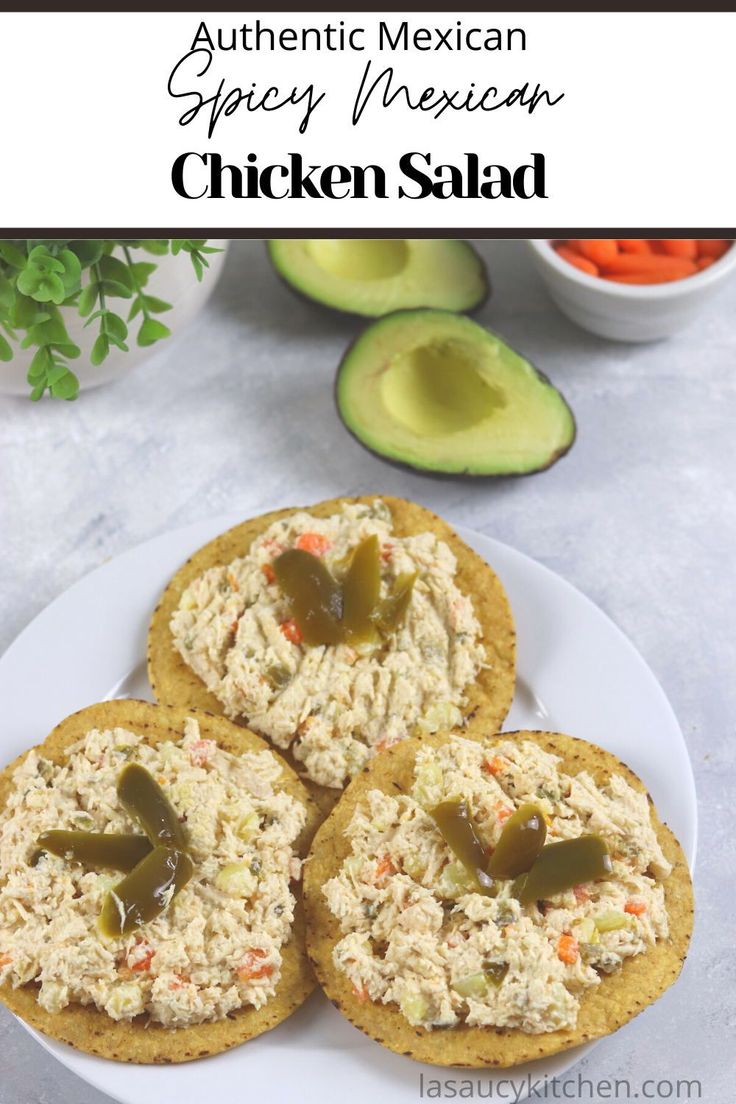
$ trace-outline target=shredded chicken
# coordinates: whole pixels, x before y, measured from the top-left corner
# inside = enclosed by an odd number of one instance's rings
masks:
[[[142,736],[123,729],[93,730],[70,750],[60,766],[31,752],[15,773],[8,805],[0,816],[0,982],[39,982],[38,1003],[55,1013],[70,1003],[93,1004],[115,1019],[129,1019],[142,1013],[171,1028],[222,1018],[245,1005],[262,1007],[274,993],[281,973],[281,949],[290,937],[295,901],[289,885],[302,872],[293,845],[306,820],[305,806],[275,787],[282,768],[270,750],[233,756],[200,736],[198,723],[190,718],[180,741],[148,746]],[[134,934],[108,939],[98,929],[98,918],[108,891],[123,877],[119,873],[91,869],[46,852],[32,865],[38,834],[56,828],[109,832],[139,832],[117,799],[116,784],[121,768],[129,761],[141,762],[158,780],[186,828],[194,875],[163,913]]]
[[[359,998],[397,1004],[410,1024],[429,1028],[464,1023],[542,1033],[575,1026],[582,993],[669,933],[662,881],[671,871],[653,830],[647,798],[615,774],[600,788],[585,771],[573,777],[560,770],[560,759],[530,742],[499,741],[491,750],[473,741],[454,736],[438,750],[426,746],[418,751],[412,794],[392,796],[373,789],[356,811],[348,830],[352,853],[322,891],[344,934],[332,952],[335,966],[349,978]],[[614,864],[610,878],[578,886],[543,903],[522,907],[512,894],[510,881],[502,881],[496,898],[476,893],[468,873],[451,852],[428,810],[445,801],[465,799],[488,852],[496,845],[509,815],[524,802],[532,802],[546,815],[549,843],[594,832],[606,841]]]
[[[289,747],[311,780],[328,787],[342,787],[375,752],[420,730],[437,731],[462,725],[466,689],[487,660],[471,599],[455,583],[456,561],[449,547],[430,532],[402,538],[393,535],[390,511],[380,499],[369,505],[346,504],[339,513],[322,520],[302,511],[270,526],[253,544],[247,556],[205,572],[187,587],[171,620],[172,641],[185,661],[222,703],[227,717],[245,720],[281,748]],[[337,568],[360,542],[375,533],[381,542],[383,570],[382,594],[401,573],[418,574],[405,622],[384,646],[359,650],[346,645],[308,647],[295,641],[288,629],[290,613],[270,566],[278,554],[309,537],[330,569]]]

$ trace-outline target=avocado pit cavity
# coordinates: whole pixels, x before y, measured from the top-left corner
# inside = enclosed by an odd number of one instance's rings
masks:
[[[380,386],[383,403],[390,416],[417,436],[428,437],[461,432],[490,419],[507,404],[503,389],[488,380],[485,370],[487,363],[493,360],[493,350],[480,350],[466,342],[455,340],[438,340],[397,353],[389,362],[383,373]]]
[[[418,470],[477,476],[525,475],[549,467],[571,447],[575,437],[575,422],[569,406],[548,379],[497,335],[463,315],[443,310],[398,310],[371,324],[350,347],[337,371],[336,396],[338,410],[347,429],[373,453]]]

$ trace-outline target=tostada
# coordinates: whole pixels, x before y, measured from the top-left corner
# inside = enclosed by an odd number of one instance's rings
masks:
[[[434,735],[407,740],[376,759],[354,780],[317,833],[305,866],[304,889],[308,953],[325,993],[355,1026],[392,1050],[435,1065],[472,1067],[509,1066],[553,1054],[614,1031],[659,997],[677,978],[688,948],[693,916],[691,880],[680,844],[660,820],[642,783],[623,763],[599,747],[562,734],[524,731],[501,736]]]
[[[317,808],[291,768],[258,736],[220,717],[133,701],[117,700],[94,705],[65,719],[41,745],[24,754],[0,774],[0,1000],[26,1022],[49,1036],[96,1055],[131,1062],[180,1062],[223,1051],[276,1026],[303,1002],[315,984],[304,950],[302,906],[296,892],[303,857],[317,821]]]
[[[515,632],[506,594],[492,569],[438,517],[415,503],[384,495],[330,500],[305,509],[282,510],[242,523],[200,549],[172,578],[151,620],[148,655],[149,677],[158,701],[208,709],[247,725],[286,752],[324,807],[330,807],[348,781],[377,753],[418,732],[434,732],[456,726],[498,731],[514,696]]]

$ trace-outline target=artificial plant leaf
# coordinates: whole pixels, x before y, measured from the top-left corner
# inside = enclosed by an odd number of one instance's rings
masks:
[[[0,257],[10,266],[17,269],[24,269],[27,259],[25,255],[11,240],[5,239],[0,239]]]
[[[86,317],[93,309],[97,301],[99,291],[97,283],[92,280],[83,287],[78,302],[78,312],[82,317]]]
[[[59,257],[63,264],[64,270],[62,277],[67,296],[76,292],[80,286],[82,269],[78,258],[72,250],[65,249],[60,252]]]
[[[113,255],[106,255],[101,258],[99,265],[100,271],[104,279],[109,279],[121,284],[132,291],[133,289],[133,283],[130,271],[128,265]]]
[[[103,240],[89,239],[70,240],[69,247],[76,255],[80,262],[81,266],[85,268],[97,263],[103,255]]]
[[[127,338],[128,330],[125,321],[118,315],[109,310],[106,314],[104,327],[107,335],[119,341],[123,341]]]
[[[137,341],[139,346],[148,346],[153,344],[159,340],[169,336],[171,332],[170,329],[158,320],[153,318],[145,318],[138,332]]]
[[[172,305],[169,303],[157,297],[146,294],[147,295],[141,296],[143,304],[147,310],[153,313],[161,313],[172,309]]]
[[[51,392],[53,397],[69,401],[73,401],[78,397],[79,389],[79,383],[75,374],[69,370],[65,369],[63,375],[55,382],[51,384]]]
[[[109,354],[109,341],[106,333],[100,333],[94,343],[90,355],[90,360],[93,366],[100,366]]]
[[[42,379],[45,379],[48,367],[48,359],[49,355],[45,347],[42,347],[37,350],[32,359],[27,374],[27,379],[29,383],[35,383]]]

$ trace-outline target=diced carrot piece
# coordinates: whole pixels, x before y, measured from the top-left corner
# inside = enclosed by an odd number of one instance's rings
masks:
[[[281,624],[280,628],[284,636],[294,645],[300,645],[303,641],[303,635],[299,626],[294,619],[288,619]]]
[[[602,276],[661,276],[675,279],[684,277],[692,274],[697,270],[693,261],[682,258],[660,255],[640,255],[618,254],[614,259],[601,267]]]
[[[232,572],[227,572],[226,577],[227,581],[233,590],[237,592],[239,591],[239,584],[236,578]]]
[[[352,985],[353,993],[359,1002],[364,1003],[369,999],[369,995],[365,985],[359,987]]]
[[[256,948],[246,953],[242,965],[238,968],[236,972],[241,981],[248,981],[270,976],[273,972],[273,967],[269,965],[259,964],[263,958],[267,957],[267,952],[258,948]]]
[[[384,563],[386,563],[390,560],[393,553],[394,548],[394,544],[388,542],[382,545],[381,552],[381,558]]]
[[[716,260],[723,256],[730,247],[732,243],[729,241],[721,239],[701,239],[696,242],[699,257],[708,257]]]
[[[632,899],[627,901],[624,907],[624,912],[638,917],[643,915],[647,910],[647,904],[641,901]]]
[[[682,258],[693,261],[696,260],[698,253],[696,241],[691,239],[662,239],[662,246],[666,254],[670,256]]]
[[[148,947],[144,954],[131,965],[130,969],[135,972],[145,972],[150,970],[151,963],[155,953],[153,948]]]
[[[9,954],[5,953],[0,953],[0,967],[10,964],[12,962],[12,958]]]
[[[485,772],[495,776],[502,772],[505,768],[506,765],[504,760],[498,756],[493,756],[490,760],[486,760],[482,765],[482,768]]]
[[[617,239],[620,252],[631,254],[647,254],[652,252],[651,247],[648,240],[644,239]]]
[[[596,265],[564,245],[558,245],[555,248],[558,255],[567,262],[588,274],[594,276],[599,276],[599,271]]]
[[[712,257],[704,256],[706,257],[700,257],[696,262],[698,270],[701,271],[707,268],[713,264],[715,259]]]
[[[397,872],[397,868],[387,854],[378,863],[376,868],[375,877],[376,882],[380,881],[389,875]]]
[[[600,268],[618,256],[619,250],[615,239],[576,239],[570,240],[569,245],[587,259]]]
[[[322,556],[332,547],[333,543],[330,539],[318,533],[312,532],[305,532],[298,537],[296,543],[296,547],[315,556]]]
[[[498,820],[502,823],[512,815],[513,809],[510,808],[499,803],[494,807]]]
[[[267,581],[270,584],[274,583],[276,578],[274,569],[270,563],[266,563],[262,565],[261,570]]]
[[[557,945],[557,955],[560,960],[566,964],[572,965],[577,961],[579,950],[578,941],[571,935],[567,934],[560,935]]]

